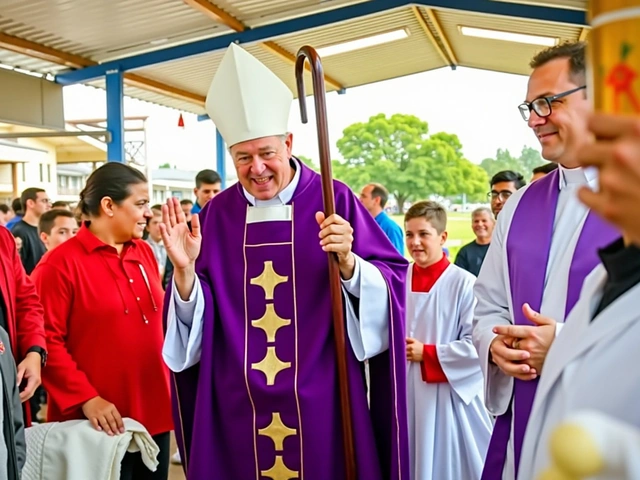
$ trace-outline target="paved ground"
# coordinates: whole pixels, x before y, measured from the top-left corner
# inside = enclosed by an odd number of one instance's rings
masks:
[[[171,464],[170,469],[169,480],[184,480],[185,478],[181,465],[175,465]],[[172,456],[176,450],[175,436],[172,433],[171,440],[171,448]]]

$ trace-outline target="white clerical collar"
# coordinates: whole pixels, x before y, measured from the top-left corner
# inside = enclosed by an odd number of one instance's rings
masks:
[[[577,186],[590,184],[597,179],[597,170],[592,167],[584,168],[580,167],[571,169],[566,168],[559,164],[559,186],[560,190],[569,185]]]
[[[253,196],[243,187],[243,192],[245,197],[252,205],[257,207],[279,205],[285,205],[289,203],[292,198],[300,179],[300,175],[301,167],[298,161],[292,156],[291,161],[295,169],[294,177],[288,185],[274,197],[268,200],[258,200]]]

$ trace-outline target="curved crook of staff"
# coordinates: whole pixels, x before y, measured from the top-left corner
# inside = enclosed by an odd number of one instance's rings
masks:
[[[335,206],[331,165],[325,93],[324,76],[321,60],[315,49],[309,46],[302,46],[297,54],[295,69],[297,88],[302,122],[307,124],[307,116],[304,79],[304,72],[305,60],[309,60],[312,75],[320,160],[324,211],[326,218],[335,213]],[[340,274],[336,256],[329,252],[329,263],[330,285],[339,385],[340,402],[342,417],[343,437],[345,457],[346,480],[357,480],[357,475],[348,376],[346,353],[347,355],[343,310],[343,304]]]

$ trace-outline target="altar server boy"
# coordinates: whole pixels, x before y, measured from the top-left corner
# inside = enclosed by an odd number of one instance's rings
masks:
[[[472,343],[472,322],[475,303],[473,289],[475,276],[451,263],[442,251],[447,237],[446,227],[447,215],[443,207],[436,202],[426,201],[414,204],[405,215],[406,247],[415,263],[410,264],[407,279],[407,336],[406,340],[409,434],[412,480],[474,480],[480,477],[492,430],[492,421],[483,404],[483,378],[477,352]]]

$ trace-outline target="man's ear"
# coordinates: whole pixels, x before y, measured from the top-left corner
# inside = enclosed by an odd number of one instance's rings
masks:
[[[285,139],[284,143],[287,150],[287,154],[289,158],[291,157],[292,153],[293,141],[293,137],[292,133],[287,133],[285,137]]]
[[[48,244],[48,236],[45,232],[41,232],[40,235],[39,234],[41,240],[45,245],[46,247]]]

